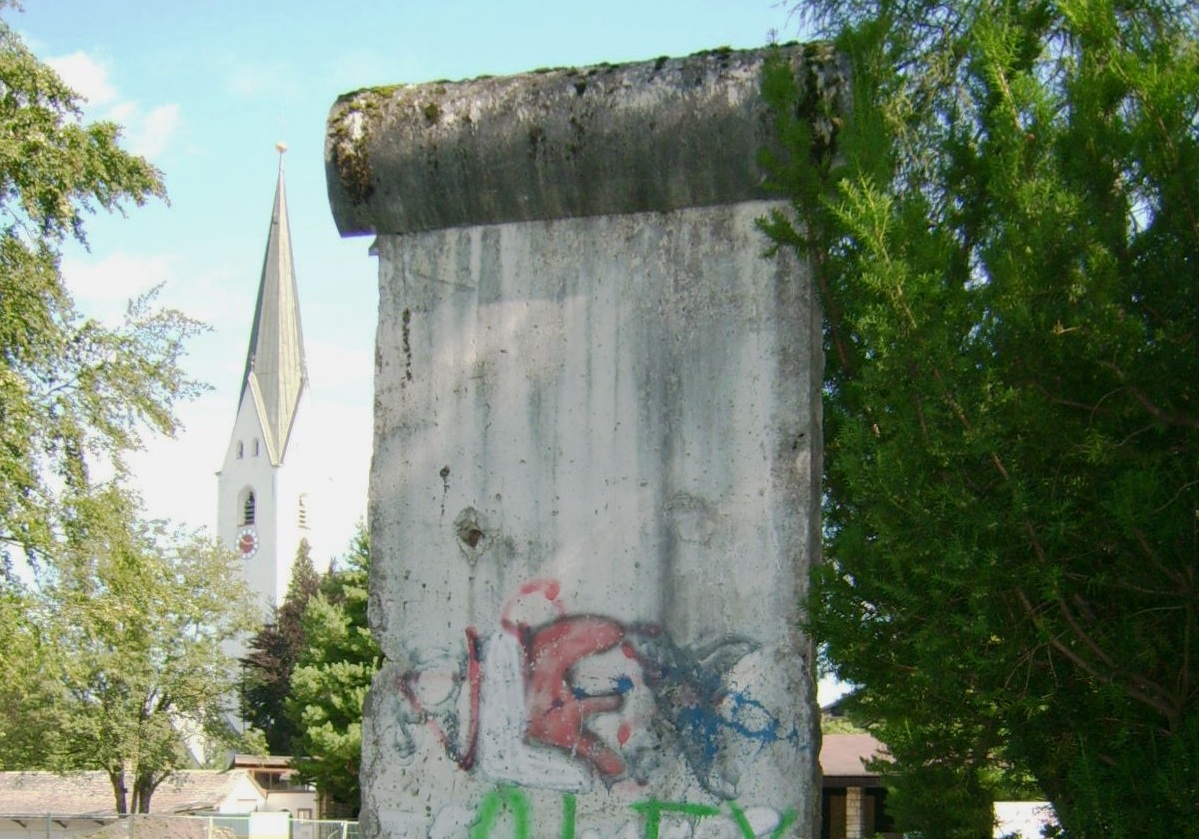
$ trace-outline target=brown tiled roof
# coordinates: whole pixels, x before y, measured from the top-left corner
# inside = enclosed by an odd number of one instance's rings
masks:
[[[885,746],[879,741],[869,734],[825,734],[822,739],[820,762],[823,775],[827,778],[843,777],[864,778],[877,778],[877,773],[866,769],[865,763],[874,757],[885,754]]]
[[[292,758],[289,756],[239,754],[232,756],[231,768],[290,769]]]
[[[64,817],[112,816],[116,814],[115,798],[109,776],[104,771],[83,771],[60,774],[51,772],[30,771],[26,772],[0,772],[0,817],[51,814]],[[215,809],[241,779],[249,776],[245,770],[222,771],[206,770],[179,771],[163,781],[151,798],[151,812],[160,814],[208,811]]]

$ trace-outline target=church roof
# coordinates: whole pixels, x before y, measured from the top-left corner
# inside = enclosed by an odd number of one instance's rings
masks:
[[[282,153],[286,148],[281,144],[278,180],[245,369],[241,400],[253,399],[263,423],[268,454],[275,466],[282,462],[300,398],[307,381],[297,287],[294,271],[286,200]]]

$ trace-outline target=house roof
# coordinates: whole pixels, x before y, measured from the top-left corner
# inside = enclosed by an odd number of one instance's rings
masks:
[[[230,768],[277,769],[290,769],[292,758],[288,756],[240,754],[233,754]]]
[[[259,782],[265,786],[263,779],[263,775],[276,776],[280,781],[289,783],[297,779],[297,773],[291,766],[292,758],[289,756],[234,754],[229,769],[244,769],[250,771]],[[269,786],[270,793],[276,793],[281,790]]]
[[[879,773],[867,770],[865,763],[877,756],[885,756],[885,745],[869,734],[823,734],[820,756],[821,769],[825,778],[877,778]]]
[[[241,399],[253,399],[262,422],[271,464],[278,465],[283,461],[298,404],[307,381],[299,305],[286,200],[282,154],[287,147],[280,145],[278,180],[243,380]]]
[[[0,772],[0,818],[51,814],[61,817],[95,817],[116,815],[114,794],[108,774],[103,771],[80,771],[61,774],[41,771]],[[254,783],[246,770],[219,771],[211,770],[178,771],[163,781],[151,798],[151,812],[158,814],[177,814],[216,810],[240,783]]]

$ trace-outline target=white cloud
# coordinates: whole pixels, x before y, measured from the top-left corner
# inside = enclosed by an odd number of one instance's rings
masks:
[[[120,317],[128,300],[169,279],[172,275],[170,260],[162,255],[134,255],[121,252],[114,252],[97,260],[89,255],[64,257],[62,264],[63,275],[76,302],[86,314],[110,322]]]
[[[174,103],[153,108],[143,117],[133,122],[129,132],[131,150],[136,154],[152,159],[159,157],[166,149],[169,141],[179,124],[180,110],[178,105]]]
[[[103,113],[103,118],[117,123],[123,125],[136,118],[138,113],[138,107],[136,103],[131,101],[126,101],[115,104]]]
[[[332,389],[349,385],[371,384],[373,380],[373,345],[360,348],[348,346],[344,343],[334,344],[305,337],[305,354],[310,382],[314,387]]]
[[[145,450],[129,457],[131,471],[151,517],[167,519],[193,527],[214,528],[217,500],[215,473],[220,467],[221,459],[232,425],[235,406],[227,393],[212,393],[181,407],[178,415],[184,426],[176,439],[154,434],[147,437]]]
[[[124,127],[129,149],[134,153],[150,159],[158,158],[164,153],[180,122],[180,107],[173,103],[152,107],[147,112],[137,100],[122,99],[115,85],[110,81],[108,65],[82,51],[78,51],[65,56],[49,58],[47,62],[65,82],[86,100],[85,111],[90,118],[113,121]]]
[[[116,90],[108,80],[108,69],[102,64],[81,51],[77,51],[68,55],[50,59],[46,62],[62,79],[65,83],[86,99],[93,108],[111,103],[117,98]]]

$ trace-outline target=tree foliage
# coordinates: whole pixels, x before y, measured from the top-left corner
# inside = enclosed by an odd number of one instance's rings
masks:
[[[308,540],[302,540],[297,552],[287,593],[283,603],[277,610],[274,621],[261,627],[251,640],[243,662],[245,677],[243,688],[243,719],[264,733],[269,753],[275,755],[292,755],[292,741],[301,734],[295,721],[286,714],[286,704],[291,692],[291,676],[304,649],[306,640],[302,620],[308,603],[321,587],[321,577],[316,573]]]
[[[37,618],[41,617],[40,605],[26,590],[3,585],[0,589],[0,731],[0,770],[31,768],[37,766],[42,753],[42,732],[54,731],[53,712],[57,686],[48,665],[54,658],[39,630]]]
[[[119,212],[164,194],[160,173],[146,161],[121,149],[119,128],[110,122],[84,123],[78,96],[28,50],[5,20],[0,23],[0,668],[0,763],[4,768],[99,769],[109,772],[119,811],[146,809],[157,785],[185,760],[183,741],[216,731],[224,698],[231,694],[230,665],[219,642],[246,627],[243,608],[247,600],[232,555],[196,537],[144,521],[139,501],[123,488],[126,453],[140,447],[143,432],[174,433],[176,405],[200,389],[181,370],[184,342],[201,327],[177,312],[155,308],[153,292],[130,303],[122,324],[110,327],[80,315],[60,269],[62,249],[73,242],[86,246],[84,219],[96,211]],[[16,5],[0,0],[0,12]]]
[[[88,492],[89,468],[101,463],[121,474],[123,453],[140,446],[139,432],[145,428],[166,433],[175,431],[174,405],[198,389],[180,369],[184,341],[200,327],[176,311],[154,309],[152,293],[131,303],[123,324],[112,328],[79,315],[60,270],[60,250],[70,239],[86,244],[84,219],[96,210],[115,211],[164,195],[160,174],[150,163],[119,148],[119,128],[110,122],[83,123],[78,96],[28,50],[6,22],[0,20],[0,557],[9,569],[13,550],[31,557],[46,556],[69,525],[72,499]]]
[[[140,524],[130,495],[113,485],[97,492],[86,508],[78,511],[82,534],[37,591],[24,593],[25,614],[13,622],[16,654],[30,656],[26,662],[5,660],[5,679],[0,688],[0,764],[10,768],[99,769],[107,772],[112,782],[118,812],[147,812],[155,789],[176,769],[193,765],[196,756],[189,749],[232,745],[227,717],[236,685],[232,660],[221,645],[253,626],[252,597],[240,579],[237,555],[198,536],[170,531],[158,524]],[[0,617],[7,625],[10,613],[6,607]]]
[[[792,156],[778,165],[778,182],[794,195],[802,227],[776,213],[764,226],[779,245],[799,248],[812,263],[825,308],[826,563],[812,588],[812,629],[838,675],[863,687],[857,706],[897,758],[900,774],[946,814],[945,790],[970,791],[955,823],[930,827],[928,835],[978,835],[997,764],[1031,774],[1072,836],[1199,836],[1199,661],[1195,640],[1199,588],[1199,20],[1196,4],[1158,0],[987,0],[980,3],[876,0],[816,0],[806,9],[853,62],[853,103],[833,146],[804,127],[812,109],[786,71],[771,71],[765,89],[781,113]]]
[[[368,583],[370,562],[369,537],[365,529],[359,530],[345,559],[345,567],[331,570],[318,593],[309,600],[302,622],[307,644],[292,675],[288,712],[302,733],[294,742],[294,765],[301,777],[314,782],[321,794],[357,815],[360,805],[359,776],[363,704],[374,673],[381,667],[381,651],[371,635],[367,618]]]

